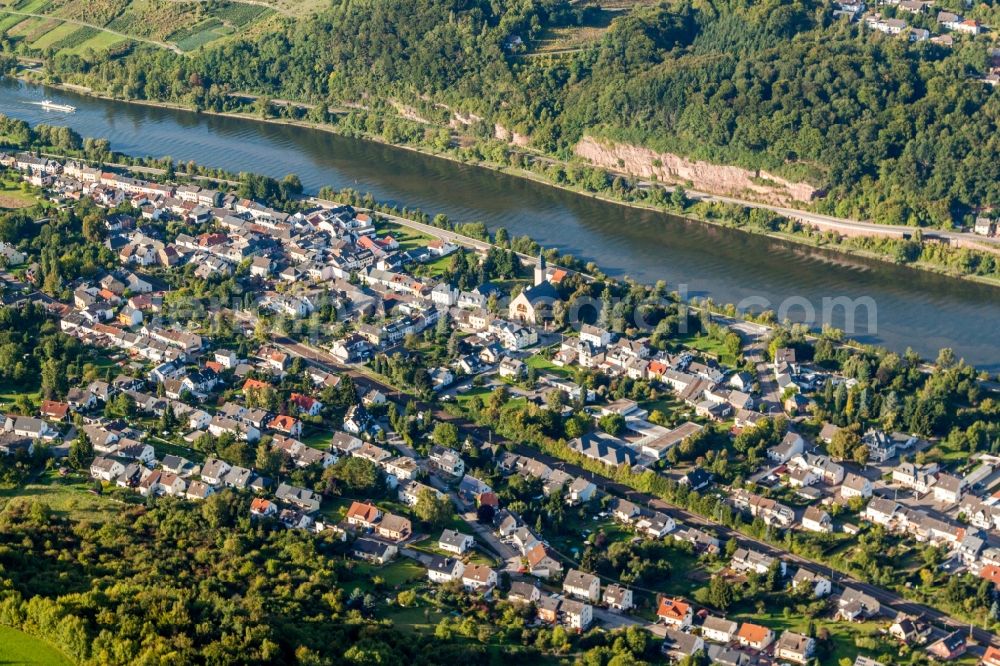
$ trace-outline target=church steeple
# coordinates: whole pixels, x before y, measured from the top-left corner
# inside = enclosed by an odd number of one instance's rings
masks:
[[[546,262],[543,251],[540,249],[538,260],[535,268],[534,279],[534,285],[538,286],[546,281]]]

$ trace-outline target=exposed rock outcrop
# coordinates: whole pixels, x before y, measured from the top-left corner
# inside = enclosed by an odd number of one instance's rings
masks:
[[[671,153],[660,153],[640,146],[601,140],[585,135],[574,148],[575,153],[597,166],[642,178],[656,179],[665,183],[684,184],[690,182],[694,189],[711,193],[750,198],[776,204],[785,204],[809,201],[819,194],[819,189],[807,183],[790,181],[763,171],[758,172],[734,166],[717,165],[702,161],[691,160]]]
[[[498,139],[520,147],[527,147],[530,143],[530,138],[526,135],[520,134],[515,131],[509,130],[502,125],[498,124],[494,124],[494,136]]]
[[[421,124],[432,124],[429,120],[421,116],[417,110],[413,107],[394,100],[391,102],[399,115],[404,118]]]

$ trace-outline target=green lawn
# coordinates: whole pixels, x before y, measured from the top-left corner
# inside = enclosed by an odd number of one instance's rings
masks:
[[[950,447],[944,442],[942,442],[926,450],[925,456],[928,462],[937,462],[942,465],[948,466],[954,464],[963,464],[968,461],[969,453],[963,450]]]
[[[161,458],[167,454],[183,457],[193,462],[202,462],[206,458],[205,454],[188,446],[168,441],[156,435],[150,435],[151,444],[156,450],[157,456]]]
[[[0,626],[0,664],[9,665],[36,665],[55,666],[68,665],[73,662],[56,648],[44,640],[31,636],[13,628]]]
[[[332,440],[333,430],[323,427],[311,425],[304,425],[304,433],[300,440],[308,446],[322,450],[328,449]]]
[[[554,364],[548,359],[538,354],[535,354],[525,360],[526,365],[533,368],[540,373],[547,372],[565,378],[573,377],[573,372],[567,368],[558,366]]]
[[[391,235],[399,244],[399,250],[404,251],[426,246],[429,241],[433,240],[431,236],[422,233],[411,228],[390,222],[380,222],[376,227],[379,233]]]
[[[448,255],[422,265],[422,272],[431,277],[437,277],[442,275],[448,271],[451,265],[453,259],[453,255]]]
[[[373,573],[383,578],[387,586],[393,588],[415,580],[423,579],[426,575],[426,570],[414,561],[407,558],[402,557]]]
[[[716,358],[722,363],[733,366],[736,365],[736,359],[730,354],[725,345],[713,338],[698,334],[692,334],[676,340],[681,345],[707,354]]]
[[[683,415],[688,412],[694,412],[688,406],[677,399],[675,395],[669,392],[664,392],[655,400],[643,401],[639,405],[650,413],[654,411],[659,411],[666,416],[669,421],[675,425],[687,420]]]
[[[106,371],[107,368],[111,367],[120,368],[119,364],[119,360],[112,358],[112,355],[119,355],[119,352],[111,352],[101,349],[92,349],[90,352],[90,358],[88,362],[93,364],[97,368],[102,371]]]
[[[527,403],[527,398],[523,397],[517,397],[515,398],[511,398],[501,409],[501,411],[505,412],[526,407]]]
[[[378,577],[384,581],[384,590],[393,590],[411,582],[421,580],[426,577],[426,570],[414,561],[404,557],[399,557],[385,565],[380,565],[363,562],[356,562],[351,570],[352,574],[351,580],[344,584],[345,589],[350,590],[357,587],[364,591],[370,591],[374,589],[373,578]]]
[[[39,390],[28,390],[23,387],[17,386],[7,383],[0,383],[0,406],[5,407],[12,404],[20,395],[25,395],[37,405],[40,404],[41,395]]]
[[[456,394],[455,397],[456,401],[461,405],[469,401],[475,396],[479,396],[484,399],[493,391],[485,387],[471,387],[467,390]]]
[[[325,520],[338,523],[344,519],[350,505],[350,501],[339,498],[325,498],[321,504],[319,513]]]
[[[433,632],[435,626],[446,615],[438,609],[424,605],[406,607],[392,606],[379,616],[391,621],[395,627],[405,631],[418,632]]]

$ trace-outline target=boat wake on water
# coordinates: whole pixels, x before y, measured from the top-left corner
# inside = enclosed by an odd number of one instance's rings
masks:
[[[69,105],[56,103],[50,100],[44,100],[40,102],[28,102],[31,104],[41,107],[46,110],[68,112],[76,112],[76,107]]]

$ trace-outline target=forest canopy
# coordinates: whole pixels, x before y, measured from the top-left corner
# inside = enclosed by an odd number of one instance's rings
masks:
[[[396,116],[399,103],[412,107],[444,128],[454,111],[480,119],[468,129],[488,140],[497,124],[528,137],[534,147],[565,158],[584,134],[613,139],[722,164],[733,164],[807,182],[827,193],[816,206],[827,213],[891,223],[945,227],[969,217],[977,208],[1000,205],[1000,139],[997,131],[1000,106],[995,90],[978,80],[989,68],[991,37],[958,37],[952,47],[891,37],[832,16],[832,5],[816,0],[679,0],[617,11],[600,37],[558,57],[534,57],[533,44],[553,30],[591,25],[599,8],[555,0],[532,3],[514,0],[344,0],[313,16],[286,19],[274,29],[182,54],[146,45],[101,54],[49,53],[48,69],[57,76],[127,98],[177,101],[219,111],[233,104],[233,91],[314,104],[315,120],[346,123],[326,108],[361,105],[382,117]],[[988,4],[973,9],[983,21],[998,19],[996,8]],[[2,41],[6,51],[22,51],[28,47],[9,36]],[[406,141],[408,132],[398,130],[390,137]]]

